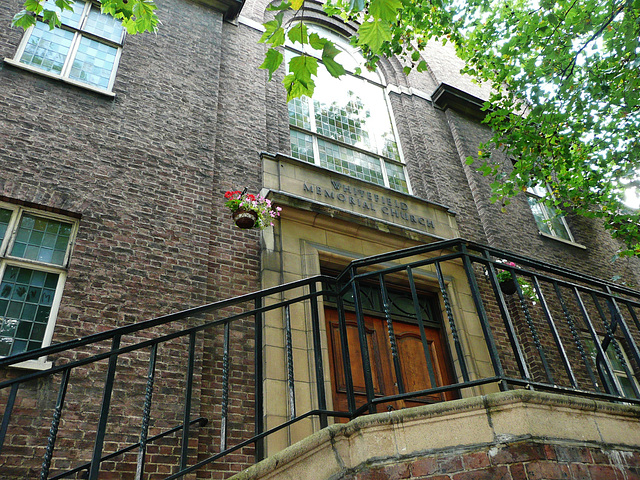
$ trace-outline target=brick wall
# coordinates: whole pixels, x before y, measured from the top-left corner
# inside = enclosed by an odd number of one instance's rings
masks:
[[[361,471],[346,474],[340,478],[344,480],[399,480],[403,479],[438,480],[606,480],[624,479],[628,480],[640,478],[640,451],[607,447],[600,447],[569,444],[548,444],[531,441],[525,441],[517,443],[496,446],[488,450],[478,450],[455,453],[449,452],[421,457],[391,464],[365,467]]]

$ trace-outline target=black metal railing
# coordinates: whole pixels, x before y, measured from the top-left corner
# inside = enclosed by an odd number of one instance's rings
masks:
[[[640,404],[637,376],[640,364],[640,292],[504,251],[457,239],[416,247],[354,261],[339,274],[314,277],[1,359],[0,401],[5,405],[0,428],[0,462],[7,478],[62,479],[84,472],[85,478],[96,480],[101,470],[119,471],[119,466],[128,465],[121,478],[145,478],[151,464],[156,478],[176,479],[201,468],[216,468],[239,451],[263,459],[265,437],[313,417],[322,429],[333,419],[347,419],[393,406],[412,405],[482,393],[491,389],[527,388]],[[280,319],[285,363],[278,367],[284,372],[288,418],[265,430],[264,378],[265,350],[265,317]],[[293,312],[304,312],[313,376],[313,408],[300,412],[294,361]],[[385,328],[381,348],[388,347],[390,387],[381,391],[375,359],[370,357],[368,318],[377,318]],[[409,379],[401,340],[395,331],[408,323],[416,329],[423,372]],[[336,358],[341,358],[341,369],[325,364],[323,353],[328,341],[323,311],[330,306],[337,311]],[[347,407],[340,409],[337,397],[324,388],[330,376],[334,383],[340,370]],[[195,451],[192,440],[205,436],[218,453],[203,455]],[[5,368],[36,360],[47,368],[36,372]],[[438,354],[427,331],[438,331],[444,351]],[[249,403],[255,412],[251,433],[237,426],[246,425]],[[162,477],[157,463],[169,464],[169,471]]]

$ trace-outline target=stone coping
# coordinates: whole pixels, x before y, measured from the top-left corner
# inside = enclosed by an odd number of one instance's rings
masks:
[[[459,451],[520,441],[524,439],[540,439],[551,442],[562,440],[582,444],[630,447],[640,447],[640,407],[604,402],[586,398],[524,390],[515,390],[360,417],[346,424],[334,424],[316,433],[234,476],[233,480],[276,479],[282,480],[308,478],[309,472],[314,472],[314,479],[328,479],[345,471],[370,462],[396,458],[406,458],[452,450]]]

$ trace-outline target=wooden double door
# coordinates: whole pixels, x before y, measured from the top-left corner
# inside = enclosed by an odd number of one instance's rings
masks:
[[[405,392],[413,392],[433,388],[418,324],[393,321],[393,328],[396,341],[402,380]],[[394,366],[386,320],[373,316],[364,316],[364,324],[371,367],[373,388],[375,397],[382,397],[399,393],[398,381]],[[335,410],[348,411],[347,391],[338,320],[338,314],[335,309],[327,308],[325,312],[332,383],[332,393]],[[346,328],[352,378],[356,403],[356,407],[366,404],[365,379],[357,323],[355,314],[346,312]],[[448,361],[447,349],[445,349],[440,329],[425,327],[425,334],[437,387],[452,384]],[[412,399],[385,403],[378,407],[378,413],[390,408],[397,409],[454,399],[456,395],[452,392],[433,394]]]

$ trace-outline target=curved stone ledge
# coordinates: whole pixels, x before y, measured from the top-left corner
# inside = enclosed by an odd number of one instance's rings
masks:
[[[317,480],[341,477],[341,472],[358,470],[362,465],[398,461],[441,453],[462,452],[519,442],[526,439],[552,444],[558,443],[613,448],[634,449],[640,447],[640,407],[636,406],[615,404],[577,397],[522,390],[515,390],[385,413],[363,416],[346,424],[336,424],[320,431],[234,476],[232,480],[253,480],[262,479],[295,480],[312,477]]]

